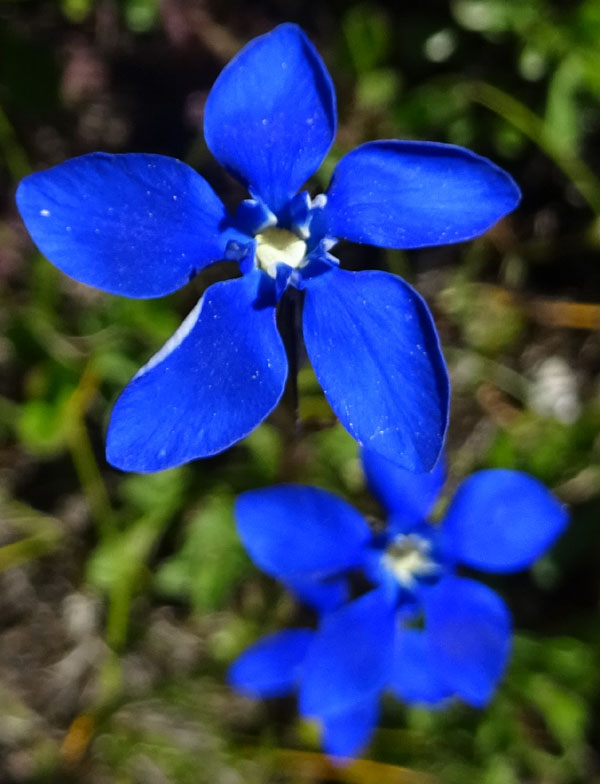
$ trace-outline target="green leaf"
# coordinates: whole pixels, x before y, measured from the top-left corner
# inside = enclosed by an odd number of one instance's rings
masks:
[[[61,389],[53,400],[31,400],[24,404],[17,422],[17,433],[23,444],[32,452],[38,455],[46,457],[55,455],[61,452],[65,447],[69,423],[70,409],[69,404],[73,391],[73,387],[69,386]]]
[[[188,601],[199,611],[216,609],[222,606],[235,584],[248,569],[248,561],[237,537],[232,514],[232,497],[224,491],[207,497],[202,506],[191,519],[185,530],[185,539],[181,549],[160,568],[156,577],[156,588],[165,594]]]
[[[580,745],[584,739],[587,720],[587,709],[580,697],[567,691],[555,683],[546,674],[538,673],[531,678],[529,692],[531,701],[539,708],[543,715],[549,730],[566,751],[573,745]]]
[[[130,474],[123,477],[120,487],[121,496],[127,505],[140,511],[156,514],[165,514],[176,511],[181,505],[190,470],[184,466],[152,474]]]

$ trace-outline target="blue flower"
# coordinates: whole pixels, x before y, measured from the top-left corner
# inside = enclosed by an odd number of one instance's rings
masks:
[[[107,439],[107,459],[121,469],[150,472],[218,453],[248,434],[271,413],[282,395],[288,371],[287,355],[276,325],[276,303],[288,289],[304,290],[303,332],[307,353],[333,410],[356,440],[416,471],[431,469],[440,452],[447,424],[448,380],[431,314],[418,294],[400,278],[378,271],[352,273],[341,269],[330,251],[338,238],[390,248],[414,248],[468,240],[482,233],[518,204],[519,192],[511,177],[487,160],[456,146],[434,143],[383,141],[366,143],[340,159],[326,194],[312,198],[300,188],[327,155],[336,131],[335,95],[329,73],[300,28],[286,23],[249,43],[221,72],[207,100],[204,125],[207,145],[217,159],[251,194],[232,218],[206,181],[183,163],[160,155],[95,153],[77,158],[26,178],[18,188],[17,203],[26,225],[41,251],[60,269],[77,280],[115,294],[136,298],[161,296],[177,290],[208,265],[225,258],[237,262],[242,276],[212,285],[167,344],[134,377],[114,406]]]
[[[330,755],[353,756],[367,741],[376,722],[380,692],[387,689],[406,702],[434,706],[453,696],[477,708],[488,703],[505,669],[510,652],[511,622],[509,611],[499,595],[479,581],[455,574],[458,564],[497,574],[526,568],[555,541],[569,520],[565,509],[540,482],[524,473],[502,469],[478,471],[460,485],[440,525],[433,525],[426,520],[444,482],[444,467],[440,463],[431,473],[419,475],[406,472],[370,450],[362,456],[369,485],[390,514],[384,530],[373,530],[355,509],[325,490],[297,485],[284,485],[245,493],[237,500],[236,515],[239,534],[256,564],[306,598],[320,614],[318,630],[292,630],[268,637],[245,652],[232,666],[230,680],[234,686],[253,696],[274,696],[298,689],[301,714],[321,720],[324,746]],[[362,596],[348,601],[343,598],[351,575],[367,577],[369,588]]]

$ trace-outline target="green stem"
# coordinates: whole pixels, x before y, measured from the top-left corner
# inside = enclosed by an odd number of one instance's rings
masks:
[[[0,573],[17,566],[35,559],[53,550],[58,542],[58,538],[52,539],[46,536],[37,534],[30,536],[0,547]]]
[[[31,167],[23,147],[20,145],[13,127],[3,109],[0,106],[0,151],[6,163],[7,168],[14,182],[18,182],[31,172]]]
[[[284,407],[289,414],[288,420],[289,424],[289,439],[292,443],[299,436],[300,427],[298,384],[298,375],[300,356],[301,313],[302,309],[301,292],[289,286],[281,301],[278,314],[278,324],[286,350],[288,362],[288,377],[282,401]]]
[[[72,396],[69,405],[70,410],[69,425],[67,432],[67,442],[80,483],[90,506],[91,513],[97,526],[100,538],[103,539],[115,533],[116,525],[113,512],[103,479],[94,455],[84,419],[85,413],[90,406],[97,389],[98,380],[95,374],[88,368],[84,372],[77,387]]]
[[[110,589],[107,619],[106,636],[107,643],[114,651],[118,651],[122,649],[126,642],[127,638],[130,610],[132,598],[132,580],[120,580],[114,582]]]

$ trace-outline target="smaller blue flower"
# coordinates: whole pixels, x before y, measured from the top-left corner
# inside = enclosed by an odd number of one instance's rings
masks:
[[[302,332],[307,353],[333,411],[356,440],[416,471],[430,470],[442,449],[448,417],[448,378],[433,320],[420,295],[398,277],[379,271],[344,271],[330,251],[339,239],[404,250],[469,240],[483,233],[518,204],[520,192],[510,176],[486,159],[454,145],[392,140],[365,143],[339,160],[326,193],[313,197],[300,189],[327,155],[335,136],[337,121],[335,93],[327,68],[300,28],[286,23],[250,42],[222,71],[208,96],[204,120],[205,141],[215,157],[251,194],[231,216],[205,179],[183,163],[160,155],[96,153],[75,158],[24,179],[17,192],[18,209],[37,246],[58,268],[77,280],[115,294],[133,298],[158,297],[177,290],[207,266],[226,258],[237,263],[241,276],[212,285],[166,345],[135,375],[114,406],[107,438],[107,459],[119,469],[152,472],[222,451],[250,433],[280,402],[289,367],[276,320],[277,302],[297,289],[303,292]]]
[[[377,719],[379,695],[387,688],[405,702],[434,706],[454,696],[475,707],[483,707],[490,699],[506,667],[510,652],[511,618],[503,599],[482,582],[455,574],[459,564],[496,574],[524,569],[553,544],[569,521],[566,510],[538,480],[519,471],[497,469],[479,471],[462,482],[439,526],[426,521],[444,483],[445,469],[441,462],[430,474],[411,474],[372,451],[363,452],[363,461],[368,483],[389,514],[385,530],[373,530],[355,509],[331,493],[312,487],[285,485],[248,492],[239,497],[236,507],[237,526],[243,542],[256,564],[310,603],[320,614],[319,630],[291,630],[261,641],[238,659],[231,668],[231,684],[254,696],[272,696],[298,689],[301,714],[321,720],[324,746],[330,755],[353,756],[367,741]],[[347,600],[351,574],[366,577],[371,588],[359,598]]]

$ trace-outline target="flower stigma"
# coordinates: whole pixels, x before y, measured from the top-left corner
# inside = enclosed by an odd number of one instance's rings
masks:
[[[439,565],[431,556],[432,543],[427,539],[415,534],[402,534],[395,537],[387,547],[382,556],[382,562],[384,566],[402,586],[409,589],[414,587],[417,579],[434,575],[439,571]]]
[[[256,257],[259,267],[265,271],[274,279],[277,273],[277,265],[282,263],[294,269],[302,267],[306,257],[307,246],[306,242],[290,231],[274,227],[270,227],[256,235]]]

